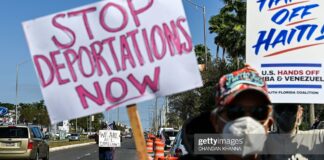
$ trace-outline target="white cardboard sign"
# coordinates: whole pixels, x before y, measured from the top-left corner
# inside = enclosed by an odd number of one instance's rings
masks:
[[[166,0],[106,0],[100,2],[24,22],[23,26],[36,72],[40,82],[42,92],[52,123],[89,115],[118,107],[136,103],[154,98],[158,96],[163,96],[185,91],[202,86],[201,78],[194,52],[192,41],[183,7],[182,1]]]
[[[249,0],[247,3],[247,24],[246,53],[247,63],[256,68],[267,82],[269,90],[269,94],[273,103],[324,103],[324,92],[323,88],[324,84],[324,58],[323,54],[324,48],[324,25],[322,13],[324,6],[324,1],[320,0],[305,1],[287,0]]]
[[[121,146],[120,131],[112,130],[99,130],[99,141],[98,143],[99,147],[119,147]]]

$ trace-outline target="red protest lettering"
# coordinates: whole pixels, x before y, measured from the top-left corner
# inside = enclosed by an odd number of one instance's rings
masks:
[[[74,63],[76,63],[78,59],[77,53],[73,50],[71,49],[67,49],[69,50],[65,50],[64,53],[63,53],[67,63],[67,67],[69,70],[72,78],[75,83],[77,81],[77,77],[75,72],[73,68]],[[73,59],[69,58],[72,56],[73,56]]]
[[[109,80],[106,86],[106,97],[109,101],[115,103],[113,102],[117,102],[123,99],[127,96],[128,91],[126,83],[123,79],[119,78],[113,78]],[[122,94],[118,97],[114,97],[112,94],[111,88],[113,83],[118,83],[122,88]]]
[[[149,60],[151,63],[154,62],[154,61],[151,49],[149,42],[149,40],[146,29],[142,29],[142,33],[146,49],[146,50]]]
[[[68,17],[79,16],[77,15],[82,15],[83,20],[88,36],[91,41],[94,37],[91,30],[88,20],[87,14],[92,12],[96,11],[96,7],[90,7],[92,8],[88,8],[77,11],[70,12],[68,13]]]
[[[121,6],[120,6],[117,4],[111,2],[109,3],[108,3],[104,6],[100,12],[100,23],[101,25],[106,31],[111,32],[118,32],[124,29],[126,26],[128,22],[128,16],[126,10]],[[114,7],[119,10],[122,14],[123,18],[122,19],[123,22],[122,23],[119,27],[115,28],[113,28],[109,27],[105,20],[106,13],[109,7]]]
[[[121,69],[120,65],[118,61],[118,60],[114,47],[113,42],[115,39],[115,37],[111,37],[111,38],[106,39],[102,41],[102,45],[103,44],[107,43],[109,47],[110,50],[110,54],[111,53],[113,57],[114,63],[116,67],[117,72],[119,72]]]
[[[53,68],[51,64],[51,61],[46,57],[42,55],[36,55],[32,57],[34,58],[33,59],[36,69],[37,69],[37,73],[39,77],[42,87],[44,88],[51,84],[53,82],[54,78],[54,72]],[[49,76],[45,81],[45,78],[43,72],[44,67],[40,65],[40,64],[39,60],[40,61],[41,60],[45,63],[48,68],[50,72],[49,71]]]
[[[103,73],[102,68],[101,66],[103,65],[108,74],[108,75],[112,75],[112,72],[109,66],[106,61],[102,56],[101,53],[102,55],[103,48],[102,43],[99,41],[95,41],[97,42],[92,43],[90,46],[95,63],[97,67],[98,72],[98,76],[101,76]],[[98,49],[98,50],[96,49],[97,47]]]
[[[184,18],[178,18],[176,23],[178,28],[179,28],[182,33],[187,41],[187,46],[184,42],[182,45],[183,49],[188,53],[190,53],[192,50],[193,49],[192,40],[190,36],[183,26],[181,24],[182,22],[186,22],[186,19]]]
[[[153,4],[154,0],[150,0],[146,6],[137,10],[135,8],[133,2],[132,4],[132,0],[127,0],[130,11],[133,17],[135,23],[138,28],[140,26],[140,22],[138,16],[140,14],[144,12],[150,8]]]
[[[84,77],[90,77],[94,74],[95,70],[95,65],[92,54],[89,49],[83,46],[81,46],[78,51],[79,56],[79,60],[78,62],[79,68],[81,72]],[[85,55],[81,53],[86,53],[87,57],[88,60],[89,58],[89,61],[90,65],[88,65],[90,68],[90,73],[86,73],[86,72],[83,66],[83,60],[82,55]]]
[[[136,35],[138,32],[137,28],[136,30],[131,31],[127,33],[128,38],[130,35],[133,44],[136,55],[139,62],[142,67],[144,64],[144,60],[140,50],[137,42]]]
[[[60,18],[64,18],[65,16],[65,14],[59,14],[55,16],[54,16],[52,20],[52,25],[57,28],[63,31],[67,36],[71,38],[70,42],[64,44],[64,43],[58,41],[58,39],[54,36],[52,36],[52,40],[57,47],[61,49],[64,49],[72,47],[74,45],[76,37],[74,32],[69,28],[57,22],[57,19]]]
[[[59,72],[60,70],[65,68],[65,65],[62,63],[58,64],[58,62],[57,62],[55,57],[61,53],[58,51],[52,51],[51,53],[50,51],[50,56],[52,61],[53,67],[54,72],[59,85],[62,85],[67,83],[71,81],[68,79],[62,79],[60,72]]]
[[[132,67],[133,68],[137,67],[136,66],[135,61],[131,53],[131,51],[129,47],[129,45],[126,39],[126,37],[127,36],[123,35],[121,36],[120,37],[121,53],[121,57],[122,69],[124,72],[127,68],[126,64],[126,60],[127,62],[128,60]]]
[[[167,38],[169,49],[171,56],[175,56],[174,45],[177,50],[177,51],[181,56],[182,52],[180,38],[178,32],[177,27],[174,21],[172,20],[170,24],[171,24],[172,31],[166,23],[163,23],[163,27],[166,39]]]
[[[160,67],[156,67],[154,71],[154,80],[152,81],[149,76],[146,75],[141,83],[135,78],[133,74],[131,74],[127,77],[128,79],[135,87],[139,92],[141,95],[144,94],[145,90],[146,90],[146,86],[149,86],[150,88],[153,92],[157,92],[159,89],[159,79],[160,71]]]
[[[166,41],[162,30],[159,26],[155,25],[155,27],[154,25],[151,31],[151,43],[153,50],[154,56],[159,60],[160,60],[165,56],[166,52],[166,44],[165,40]],[[162,50],[160,54],[157,46],[157,44],[155,34],[155,33],[159,33],[158,34],[161,40],[162,46]]]
[[[103,94],[101,90],[100,86],[98,82],[94,82],[93,84],[96,92],[96,95],[94,95],[89,92],[81,85],[80,85],[76,87],[76,91],[83,107],[85,109],[87,109],[89,106],[87,101],[86,98],[88,98],[94,102],[99,105],[103,105],[104,103],[104,99]]]

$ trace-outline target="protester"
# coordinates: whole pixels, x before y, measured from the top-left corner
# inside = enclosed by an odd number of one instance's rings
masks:
[[[114,158],[114,153],[115,149],[112,147],[99,147],[99,160],[113,160]],[[113,130],[117,128],[113,128],[116,126],[115,123],[110,124],[109,127],[104,121],[101,125],[101,129],[104,130]],[[95,139],[95,140],[98,145],[99,138],[98,133],[97,136]]]
[[[253,68],[246,66],[245,68],[226,75],[222,76],[216,88],[216,107],[213,111],[200,114],[200,115],[186,122],[183,127],[184,130],[183,139],[188,154],[180,158],[183,159],[197,159],[201,160],[205,159],[214,160],[226,159],[230,160],[235,159],[258,159],[258,152],[262,151],[263,143],[266,138],[266,134],[272,122],[270,117],[270,113],[272,109],[270,100],[268,96],[267,87],[265,82]],[[221,154],[199,155],[194,153],[194,135],[201,134],[223,134],[221,133],[228,134],[245,136],[247,142],[244,143],[244,153],[229,155]],[[253,140],[253,134],[263,135],[261,140]]]
[[[320,118],[318,116],[315,120],[315,121],[312,126],[311,129],[316,129],[318,126],[320,122]]]
[[[319,160],[324,160],[324,130],[313,130],[303,131],[299,130],[299,126],[302,121],[303,109],[300,105],[294,104],[274,104],[273,116],[274,124],[277,129],[269,135],[265,144],[264,150],[264,154],[266,154],[263,159],[280,160],[302,160],[306,159]]]

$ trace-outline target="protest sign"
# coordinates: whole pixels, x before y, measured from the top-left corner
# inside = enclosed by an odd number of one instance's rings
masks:
[[[120,131],[112,130],[99,130],[99,141],[98,143],[99,147],[119,147],[121,146]]]
[[[185,91],[202,86],[200,74],[194,52],[191,38],[183,6],[182,1],[164,0],[151,0],[137,1],[131,0],[117,1],[107,0],[24,22],[23,26],[36,72],[41,85],[41,89],[52,123],[89,115],[118,107],[136,103],[154,98],[158,96],[163,96]]]
[[[273,103],[324,103],[324,92],[323,88],[324,82],[324,67],[323,69],[324,57],[322,53],[324,49],[324,23],[322,20],[322,11],[324,8],[324,1],[318,0],[307,1],[287,0],[252,0],[247,2],[247,22],[246,55],[247,63],[256,68],[267,82],[269,90],[269,94]]]

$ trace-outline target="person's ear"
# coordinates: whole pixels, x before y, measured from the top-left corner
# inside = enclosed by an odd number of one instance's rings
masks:
[[[217,123],[217,113],[216,113],[218,109],[216,108],[211,112],[210,119],[210,120],[214,129],[214,130],[217,134],[219,131],[219,129]]]
[[[263,125],[267,134],[268,131],[270,131],[270,129],[274,122],[272,115],[272,110],[273,112],[272,107],[269,107],[268,112],[268,117],[264,124]]]
[[[269,117],[263,125],[265,129],[265,130],[267,134],[269,130],[270,132],[270,129],[273,124],[273,118],[271,117]]]

